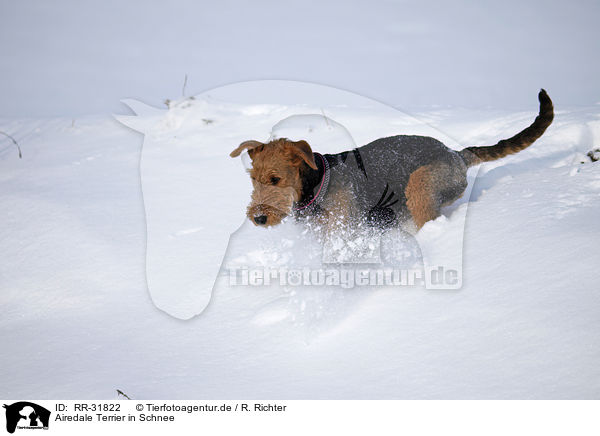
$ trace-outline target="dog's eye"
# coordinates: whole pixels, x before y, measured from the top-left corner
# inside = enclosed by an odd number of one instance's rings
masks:
[[[277,185],[280,180],[280,178],[278,177],[271,177],[270,181],[272,185]]]

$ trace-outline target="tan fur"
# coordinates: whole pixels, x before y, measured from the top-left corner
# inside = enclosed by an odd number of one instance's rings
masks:
[[[491,161],[519,152],[535,142],[546,130],[552,123],[554,116],[554,109],[552,101],[544,89],[541,89],[538,96],[540,104],[539,113],[532,124],[517,134],[510,138],[499,141],[496,145],[490,146],[481,146],[467,147],[460,152],[469,167],[480,163]]]
[[[345,231],[350,229],[353,218],[355,218],[357,214],[355,210],[354,203],[351,194],[348,190],[338,190],[330,193],[330,205],[328,209],[324,211],[325,223],[328,231]]]
[[[244,150],[251,150],[260,146],[263,145],[261,142],[253,140],[248,140],[250,141],[245,141],[243,142],[235,149],[230,153],[230,157],[236,157],[240,155]]]
[[[256,224],[255,219],[261,216],[267,216],[265,225],[269,226],[279,224],[283,218],[290,213],[294,202],[300,200],[302,185],[300,174],[300,167],[303,162],[316,169],[312,151],[305,141],[294,142],[286,139],[277,139],[266,144],[256,141],[247,141],[243,143],[231,153],[232,157],[239,155],[246,148],[253,162],[252,168],[249,172],[251,177],[254,189],[247,213],[248,218]]]
[[[419,168],[410,175],[408,183],[405,190],[405,195],[407,199],[407,206],[412,216],[414,222],[419,230],[427,221],[435,219],[439,214],[439,210],[434,192],[433,181],[434,168],[430,165],[426,165]]]

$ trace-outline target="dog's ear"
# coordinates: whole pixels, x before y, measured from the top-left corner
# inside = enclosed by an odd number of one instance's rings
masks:
[[[289,141],[288,144],[290,146],[293,153],[301,158],[307,164],[313,169],[317,170],[318,168],[315,162],[313,153],[311,148],[307,142],[303,140],[295,142]]]
[[[239,156],[242,152],[243,150],[248,149],[250,154],[251,151],[260,146],[264,145],[264,144],[258,141],[254,140],[250,140],[248,141],[242,142],[237,148],[230,153],[231,158]]]

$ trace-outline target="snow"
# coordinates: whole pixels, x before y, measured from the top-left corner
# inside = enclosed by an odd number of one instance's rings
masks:
[[[424,251],[461,258],[463,284],[459,290],[428,290],[421,286],[403,287],[279,286],[231,286],[227,266],[315,267],[321,264],[321,244],[316,235],[290,220],[271,230],[256,228],[244,218],[251,186],[241,161],[227,156],[244,139],[266,140],[280,121],[297,114],[324,114],[347,129],[357,146],[381,136],[402,133],[433,135],[451,147],[492,144],[528,126],[538,109],[533,88],[527,110],[441,108],[407,114],[353,94],[331,89],[320,102],[321,86],[278,81],[238,84],[172,102],[169,110],[159,110],[131,100],[126,102],[138,115],[118,120],[147,133],[145,137],[110,117],[0,120],[0,129],[14,136],[22,148],[23,160],[8,139],[0,142],[0,231],[1,381],[3,398],[116,398],[116,388],[135,398],[341,398],[521,398],[597,398],[600,391],[600,300],[597,283],[600,173],[585,153],[600,146],[600,106],[567,107],[555,98],[556,120],[540,140],[523,152],[471,171],[471,196],[446,209],[443,216],[423,228],[417,238]],[[187,255],[198,270],[192,280],[215,271],[215,248],[227,254],[212,294],[201,288],[200,304],[181,299],[151,290],[153,272],[163,280],[181,280],[172,273],[190,269],[188,264],[150,262],[155,233],[169,241],[187,240],[185,247],[208,243],[208,251],[197,246]],[[314,148],[324,152],[340,151],[341,139]],[[381,250],[394,261],[392,234]],[[166,168],[177,168],[177,175],[160,173],[164,183],[150,179]],[[178,209],[175,226],[159,217]],[[255,96],[255,103],[230,98],[226,95]],[[220,218],[213,225],[197,224],[213,216]],[[172,198],[171,186],[179,186],[181,198]],[[207,195],[215,199],[214,210],[206,206]],[[282,100],[263,97],[267,88]],[[197,168],[212,168],[206,180]],[[299,124],[286,122],[284,128],[299,129]],[[157,198],[158,212],[147,201]],[[233,231],[228,243],[219,239]]]

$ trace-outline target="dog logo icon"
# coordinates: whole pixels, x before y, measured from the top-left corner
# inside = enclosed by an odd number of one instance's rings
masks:
[[[6,410],[6,428],[9,433],[14,433],[17,428],[22,429],[48,429],[50,416],[51,412],[45,408],[34,403],[23,401],[3,406]]]

